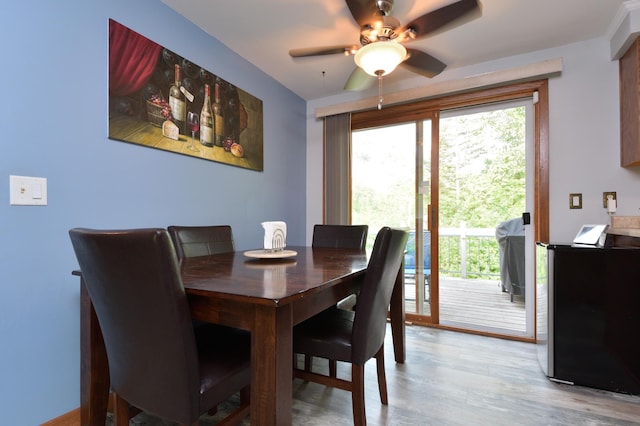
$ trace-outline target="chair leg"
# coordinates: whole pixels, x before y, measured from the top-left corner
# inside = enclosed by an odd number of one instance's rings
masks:
[[[113,394],[114,416],[114,426],[128,426],[130,418],[129,407],[129,403],[114,392]]]
[[[384,357],[384,346],[383,344],[375,356],[376,360],[378,383],[380,398],[383,405],[388,405],[388,399],[386,379]]]
[[[235,426],[239,424],[242,420],[250,415],[250,386],[246,386],[240,390],[240,406],[235,410],[217,423],[217,425],[224,426]]]
[[[312,366],[313,356],[305,354],[304,357],[304,370],[308,372],[311,372],[312,370]]]
[[[331,360],[330,358],[329,363],[329,373],[330,377],[335,378],[337,377],[337,361],[335,360]]]
[[[352,375],[351,379],[352,383],[352,407],[354,423],[354,426],[366,426],[365,398],[364,395],[364,365],[360,365],[352,364]]]

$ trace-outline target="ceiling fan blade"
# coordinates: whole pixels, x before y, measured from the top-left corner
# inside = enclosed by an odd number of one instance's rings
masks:
[[[345,90],[354,91],[358,91],[367,89],[373,86],[376,80],[376,78],[368,74],[363,70],[357,66],[351,74],[344,87]]]
[[[373,24],[382,20],[382,15],[376,1],[372,0],[346,0],[346,3],[354,19],[361,28],[367,25],[375,26]]]
[[[399,35],[408,32],[407,40],[414,39],[434,34],[445,29],[449,29],[455,26],[463,24],[479,17],[482,13],[481,6],[478,0],[461,0],[425,14],[413,20],[398,31]]]
[[[434,57],[422,51],[414,49],[407,49],[408,54],[408,58],[403,62],[400,65],[415,73],[431,78],[439,74],[446,68],[446,64],[445,64]]]
[[[317,47],[307,48],[291,49],[289,53],[291,57],[303,57],[324,55],[339,54],[347,54],[345,55],[353,54],[360,47],[357,45],[342,45],[340,46],[335,46]]]

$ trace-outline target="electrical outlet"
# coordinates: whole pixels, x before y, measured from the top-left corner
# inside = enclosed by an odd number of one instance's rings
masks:
[[[616,192],[603,192],[603,208],[607,208],[607,204],[608,196],[610,195],[612,196],[614,201],[617,201],[617,197]]]

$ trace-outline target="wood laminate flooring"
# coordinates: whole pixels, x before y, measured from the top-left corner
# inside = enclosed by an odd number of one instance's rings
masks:
[[[378,396],[375,361],[370,361],[366,367],[366,405],[368,425],[374,426],[433,425],[614,425],[640,425],[640,397],[557,383],[548,380],[540,370],[534,344],[410,325],[407,329],[407,359],[405,364],[395,364],[389,331],[385,347],[389,405],[383,407]],[[293,384],[293,425],[352,425],[351,396],[348,392],[296,379]],[[204,415],[199,423],[204,426],[213,425],[220,416],[237,404],[237,398],[232,398],[227,404],[219,407],[219,414],[213,417]],[[143,413],[131,420],[131,425],[173,425]],[[349,377],[350,367],[346,364],[338,363],[338,376]],[[326,360],[316,359],[313,366],[320,370],[327,370]],[[247,418],[242,424],[249,425],[251,420]]]

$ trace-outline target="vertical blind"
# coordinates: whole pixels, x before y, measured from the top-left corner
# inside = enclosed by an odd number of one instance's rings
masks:
[[[351,113],[346,113],[324,117],[324,224],[350,224],[351,206],[349,193],[350,189],[350,163]]]

